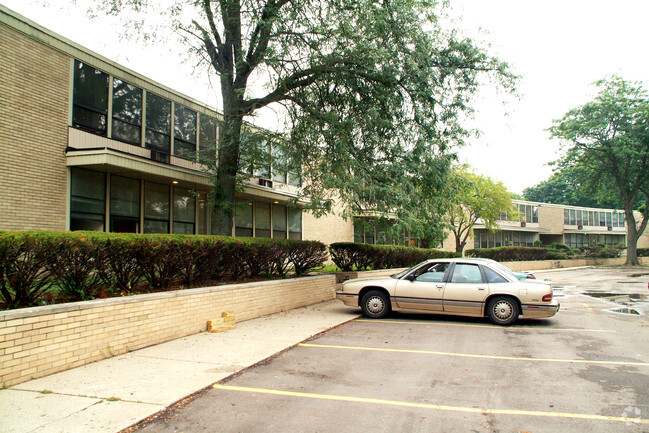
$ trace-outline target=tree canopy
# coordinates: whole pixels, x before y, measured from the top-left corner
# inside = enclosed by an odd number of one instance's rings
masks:
[[[368,209],[383,214],[396,212],[402,221],[416,221],[421,210],[417,205],[416,191],[436,191],[440,203],[454,150],[467,134],[460,121],[461,115],[470,111],[470,99],[484,76],[507,88],[512,88],[514,79],[506,64],[493,57],[471,40],[459,37],[452,29],[442,29],[439,21],[440,5],[435,0],[171,0],[163,15],[198,61],[218,77],[223,104],[223,117],[219,129],[217,162],[214,166],[214,199],[217,223],[222,234],[231,234],[234,196],[241,181],[245,121],[263,107],[272,107],[285,114],[284,134],[258,138],[257,143],[271,143],[280,149],[294,171],[300,171],[302,182],[301,196],[307,199],[315,213],[329,213],[337,200],[348,216]],[[154,34],[143,30],[147,22],[136,15],[148,9],[160,11],[160,3],[137,0],[96,0],[101,10],[124,18],[130,30],[148,38]]]
[[[619,199],[623,205],[627,226],[627,265],[638,265],[637,252],[637,241],[647,227],[647,198],[649,198],[649,98],[641,83],[627,81],[617,75],[594,83],[600,92],[592,101],[569,111],[560,120],[556,120],[550,131],[553,136],[562,140],[565,152],[564,156],[557,161],[558,167],[563,170],[573,170],[582,184],[594,194],[615,200]],[[633,211],[638,208],[642,213],[641,219],[637,222]]]
[[[622,206],[619,198],[612,197],[609,199],[598,194],[593,195],[591,190],[586,188],[579,182],[575,167],[563,170],[557,170],[550,178],[524,190],[523,195],[525,200],[546,203],[560,204],[573,206],[590,207],[620,208]]]
[[[460,167],[453,172],[453,183],[456,189],[455,198],[448,216],[449,227],[455,238],[457,252],[462,252],[471,233],[473,227],[479,219],[483,221],[487,230],[494,231],[498,229],[497,221],[502,213],[507,212],[511,214],[516,214],[509,192],[503,184],[481,175],[469,172],[465,167]]]

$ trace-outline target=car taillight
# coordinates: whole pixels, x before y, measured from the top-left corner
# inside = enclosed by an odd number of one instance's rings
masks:
[[[535,276],[531,274],[527,274],[526,278],[529,279],[535,279]]]
[[[553,296],[552,292],[551,294],[546,295],[542,297],[542,301],[544,302],[548,302],[552,301]]]

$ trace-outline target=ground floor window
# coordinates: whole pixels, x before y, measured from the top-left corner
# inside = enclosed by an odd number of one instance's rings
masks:
[[[105,231],[106,195],[106,176],[104,173],[77,168],[71,168],[70,225],[70,230],[80,230],[101,231]]]
[[[396,222],[378,218],[363,218],[359,217],[354,219],[354,242],[359,243],[385,245],[397,245],[410,246],[416,242],[411,237],[407,231],[400,230],[395,237],[393,226]]]
[[[110,177],[110,216],[111,220],[110,229],[111,232],[131,233],[140,233],[140,207],[141,185],[139,180],[114,175]]]
[[[618,234],[598,234],[576,233],[569,233],[564,235],[564,244],[573,248],[581,248],[591,246],[597,244],[602,244],[608,246],[614,246],[620,244],[626,244],[626,236]]]
[[[195,234],[196,203],[196,198],[192,191],[187,189],[175,187],[173,189],[173,233],[184,234]]]
[[[474,248],[492,248],[504,246],[523,246],[532,247],[538,239],[538,234],[533,232],[501,231],[492,233],[484,229],[474,229]]]
[[[284,206],[277,203],[273,204],[265,202],[246,200],[237,200],[235,212],[235,236],[246,237],[256,237],[282,239],[288,238],[302,240],[302,213],[301,209]]]

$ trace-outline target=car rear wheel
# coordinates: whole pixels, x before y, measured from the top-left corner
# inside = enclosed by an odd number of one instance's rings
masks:
[[[487,314],[489,318],[494,324],[506,326],[515,322],[520,314],[518,304],[512,297],[500,296],[494,298],[489,301],[487,309]]]
[[[378,319],[387,316],[391,310],[390,302],[388,296],[383,292],[376,290],[372,290],[363,295],[361,302],[361,308],[363,313],[366,317]]]

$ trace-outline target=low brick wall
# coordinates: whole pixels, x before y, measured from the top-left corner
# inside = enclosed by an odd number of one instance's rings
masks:
[[[204,331],[208,320],[221,316],[221,312],[230,311],[235,313],[237,322],[334,299],[335,295],[335,275],[320,276],[203,288],[65,304],[5,311],[0,312],[0,385],[9,386],[26,381],[148,346]]]
[[[528,271],[545,270],[589,266],[617,266],[624,265],[626,258],[622,257],[620,258],[598,259],[581,259],[559,260],[526,261],[512,262],[502,262],[507,266],[513,270],[518,271]],[[649,264],[649,257],[640,257],[639,260],[641,264]]]

